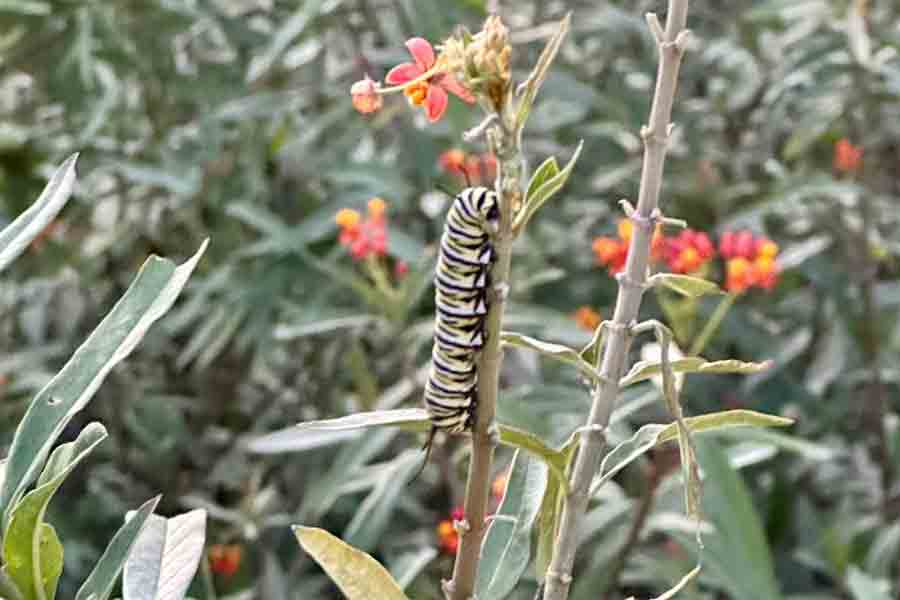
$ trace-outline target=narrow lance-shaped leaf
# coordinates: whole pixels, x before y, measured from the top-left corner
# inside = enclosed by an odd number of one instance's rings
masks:
[[[529,196],[525,200],[524,206],[515,217],[513,229],[517,234],[523,231],[529,221],[546,202],[562,189],[571,174],[583,148],[583,141],[581,141],[569,161],[563,169],[545,181]]]
[[[125,524],[119,529],[90,573],[76,594],[75,600],[107,600],[112,592],[136,541],[148,519],[155,509],[160,499],[160,495],[147,501],[136,511],[127,517]]]
[[[690,357],[671,361],[669,365],[673,373],[729,374],[750,374],[760,372],[770,367],[772,363],[768,361],[760,363],[746,362],[735,360],[728,360],[708,362],[700,357]],[[661,361],[638,361],[632,368],[626,376],[620,381],[620,386],[625,387],[646,380],[658,375],[663,371]]]
[[[584,375],[594,381],[598,381],[602,378],[593,365],[584,360],[578,351],[563,345],[542,341],[525,335],[512,332],[501,332],[501,339],[504,344],[510,345],[535,351],[545,356],[574,366]]]
[[[695,298],[710,294],[720,294],[724,293],[716,283],[705,279],[686,275],[670,273],[661,273],[651,276],[647,281],[648,285],[665,287],[674,291],[686,297]]]
[[[16,430],[8,458],[6,476],[0,495],[0,512],[6,525],[12,507],[36,475],[54,442],[73,416],[84,408],[112,368],[129,355],[153,323],[169,310],[181,291],[207,246],[205,241],[196,254],[180,267],[170,261],[153,256],[147,260],[138,275],[124,295],[58,374],[37,394]]]
[[[544,48],[527,80],[520,86],[519,91],[521,99],[517,108],[515,130],[520,131],[524,126],[530,114],[534,101],[548,74],[550,67],[556,56],[569,29],[571,20],[571,13],[568,13],[560,22],[557,30],[548,42]]]
[[[329,576],[348,600],[409,600],[400,587],[385,568],[369,555],[343,542],[326,531],[315,528],[295,526],[294,532],[300,544],[306,552],[310,554]]]
[[[149,516],[126,562],[124,570],[123,593],[124,600],[183,600],[203,556],[206,528],[206,510],[198,509],[169,519],[155,515]]]
[[[62,569],[62,549],[52,528],[44,522],[45,512],[54,495],[69,474],[93,449],[108,436],[103,426],[96,422],[90,424],[83,430],[75,441],[61,445],[52,454],[38,482],[38,486],[14,506],[3,540],[3,560],[10,576],[25,600],[52,600],[55,595],[57,581]]]
[[[9,264],[25,250],[34,238],[38,236],[63,208],[71,195],[76,177],[75,166],[79,154],[73,154],[55,171],[39,197],[34,203],[0,233],[0,271],[4,270]]]
[[[481,549],[481,558],[475,588],[476,596],[486,598],[503,598],[513,590],[527,566],[530,559],[531,533],[548,484],[548,470],[545,464],[517,450],[512,462],[503,501],[492,519]]]

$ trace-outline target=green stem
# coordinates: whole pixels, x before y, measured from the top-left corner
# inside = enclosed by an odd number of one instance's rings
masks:
[[[697,356],[703,351],[718,329],[730,309],[733,305],[739,294],[728,293],[720,302],[700,333],[695,339],[688,353],[689,356]]]

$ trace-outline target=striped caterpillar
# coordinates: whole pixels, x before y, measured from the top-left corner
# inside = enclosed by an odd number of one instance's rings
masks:
[[[475,356],[485,342],[484,320],[489,308],[487,293],[494,254],[491,237],[498,230],[499,212],[496,192],[484,187],[469,187],[456,196],[448,214],[441,242],[435,277],[436,314],[431,366],[425,389],[425,405],[431,421],[431,431],[425,447],[429,449],[434,435],[439,429],[455,434],[470,430],[474,424],[478,377]]]

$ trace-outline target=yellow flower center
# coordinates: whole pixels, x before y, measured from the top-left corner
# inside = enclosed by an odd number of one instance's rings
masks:
[[[413,83],[404,88],[404,93],[412,104],[415,106],[421,106],[426,100],[428,89],[428,83],[420,80],[419,82]]]
[[[351,228],[357,225],[360,221],[361,217],[358,211],[351,209],[345,208],[338,211],[335,217],[335,221],[338,226],[342,228]]]

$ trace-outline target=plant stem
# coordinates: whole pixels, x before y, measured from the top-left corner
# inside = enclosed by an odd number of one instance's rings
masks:
[[[718,329],[725,317],[737,298],[737,294],[732,293],[728,293],[720,302],[700,333],[691,346],[688,355],[691,356],[697,356],[703,351]]]
[[[589,489],[606,447],[605,432],[618,395],[618,381],[623,373],[631,341],[630,328],[638,316],[646,279],[651,238],[653,233],[668,139],[670,118],[681,60],[687,39],[685,28],[689,0],[669,0],[666,26],[663,32],[655,15],[648,15],[648,22],[657,40],[660,58],[655,91],[648,125],[640,131],[645,144],[644,157],[634,231],[630,245],[625,271],[619,278],[620,284],[609,338],[602,357],[601,373],[605,378],[595,388],[588,423],[581,436],[579,450],[570,478],[570,491],[565,500],[552,560],[547,573],[544,600],[565,600],[568,596],[577,546],[582,529],[582,521],[589,502]]]
[[[513,129],[514,113],[508,101],[501,116],[488,131],[488,138],[498,162],[498,174],[496,189],[500,202],[499,231],[492,241],[496,259],[491,269],[491,285],[488,311],[485,322],[485,342],[478,359],[478,392],[475,424],[472,433],[472,444],[465,499],[465,521],[460,532],[460,543],[457,553],[452,580],[444,584],[445,594],[452,600],[469,600],[473,596],[482,539],[486,530],[486,521],[491,481],[491,467],[497,436],[494,420],[499,384],[499,373],[502,359],[500,335],[507,294],[513,236],[512,230],[513,208],[521,199],[523,164],[518,132]]]

